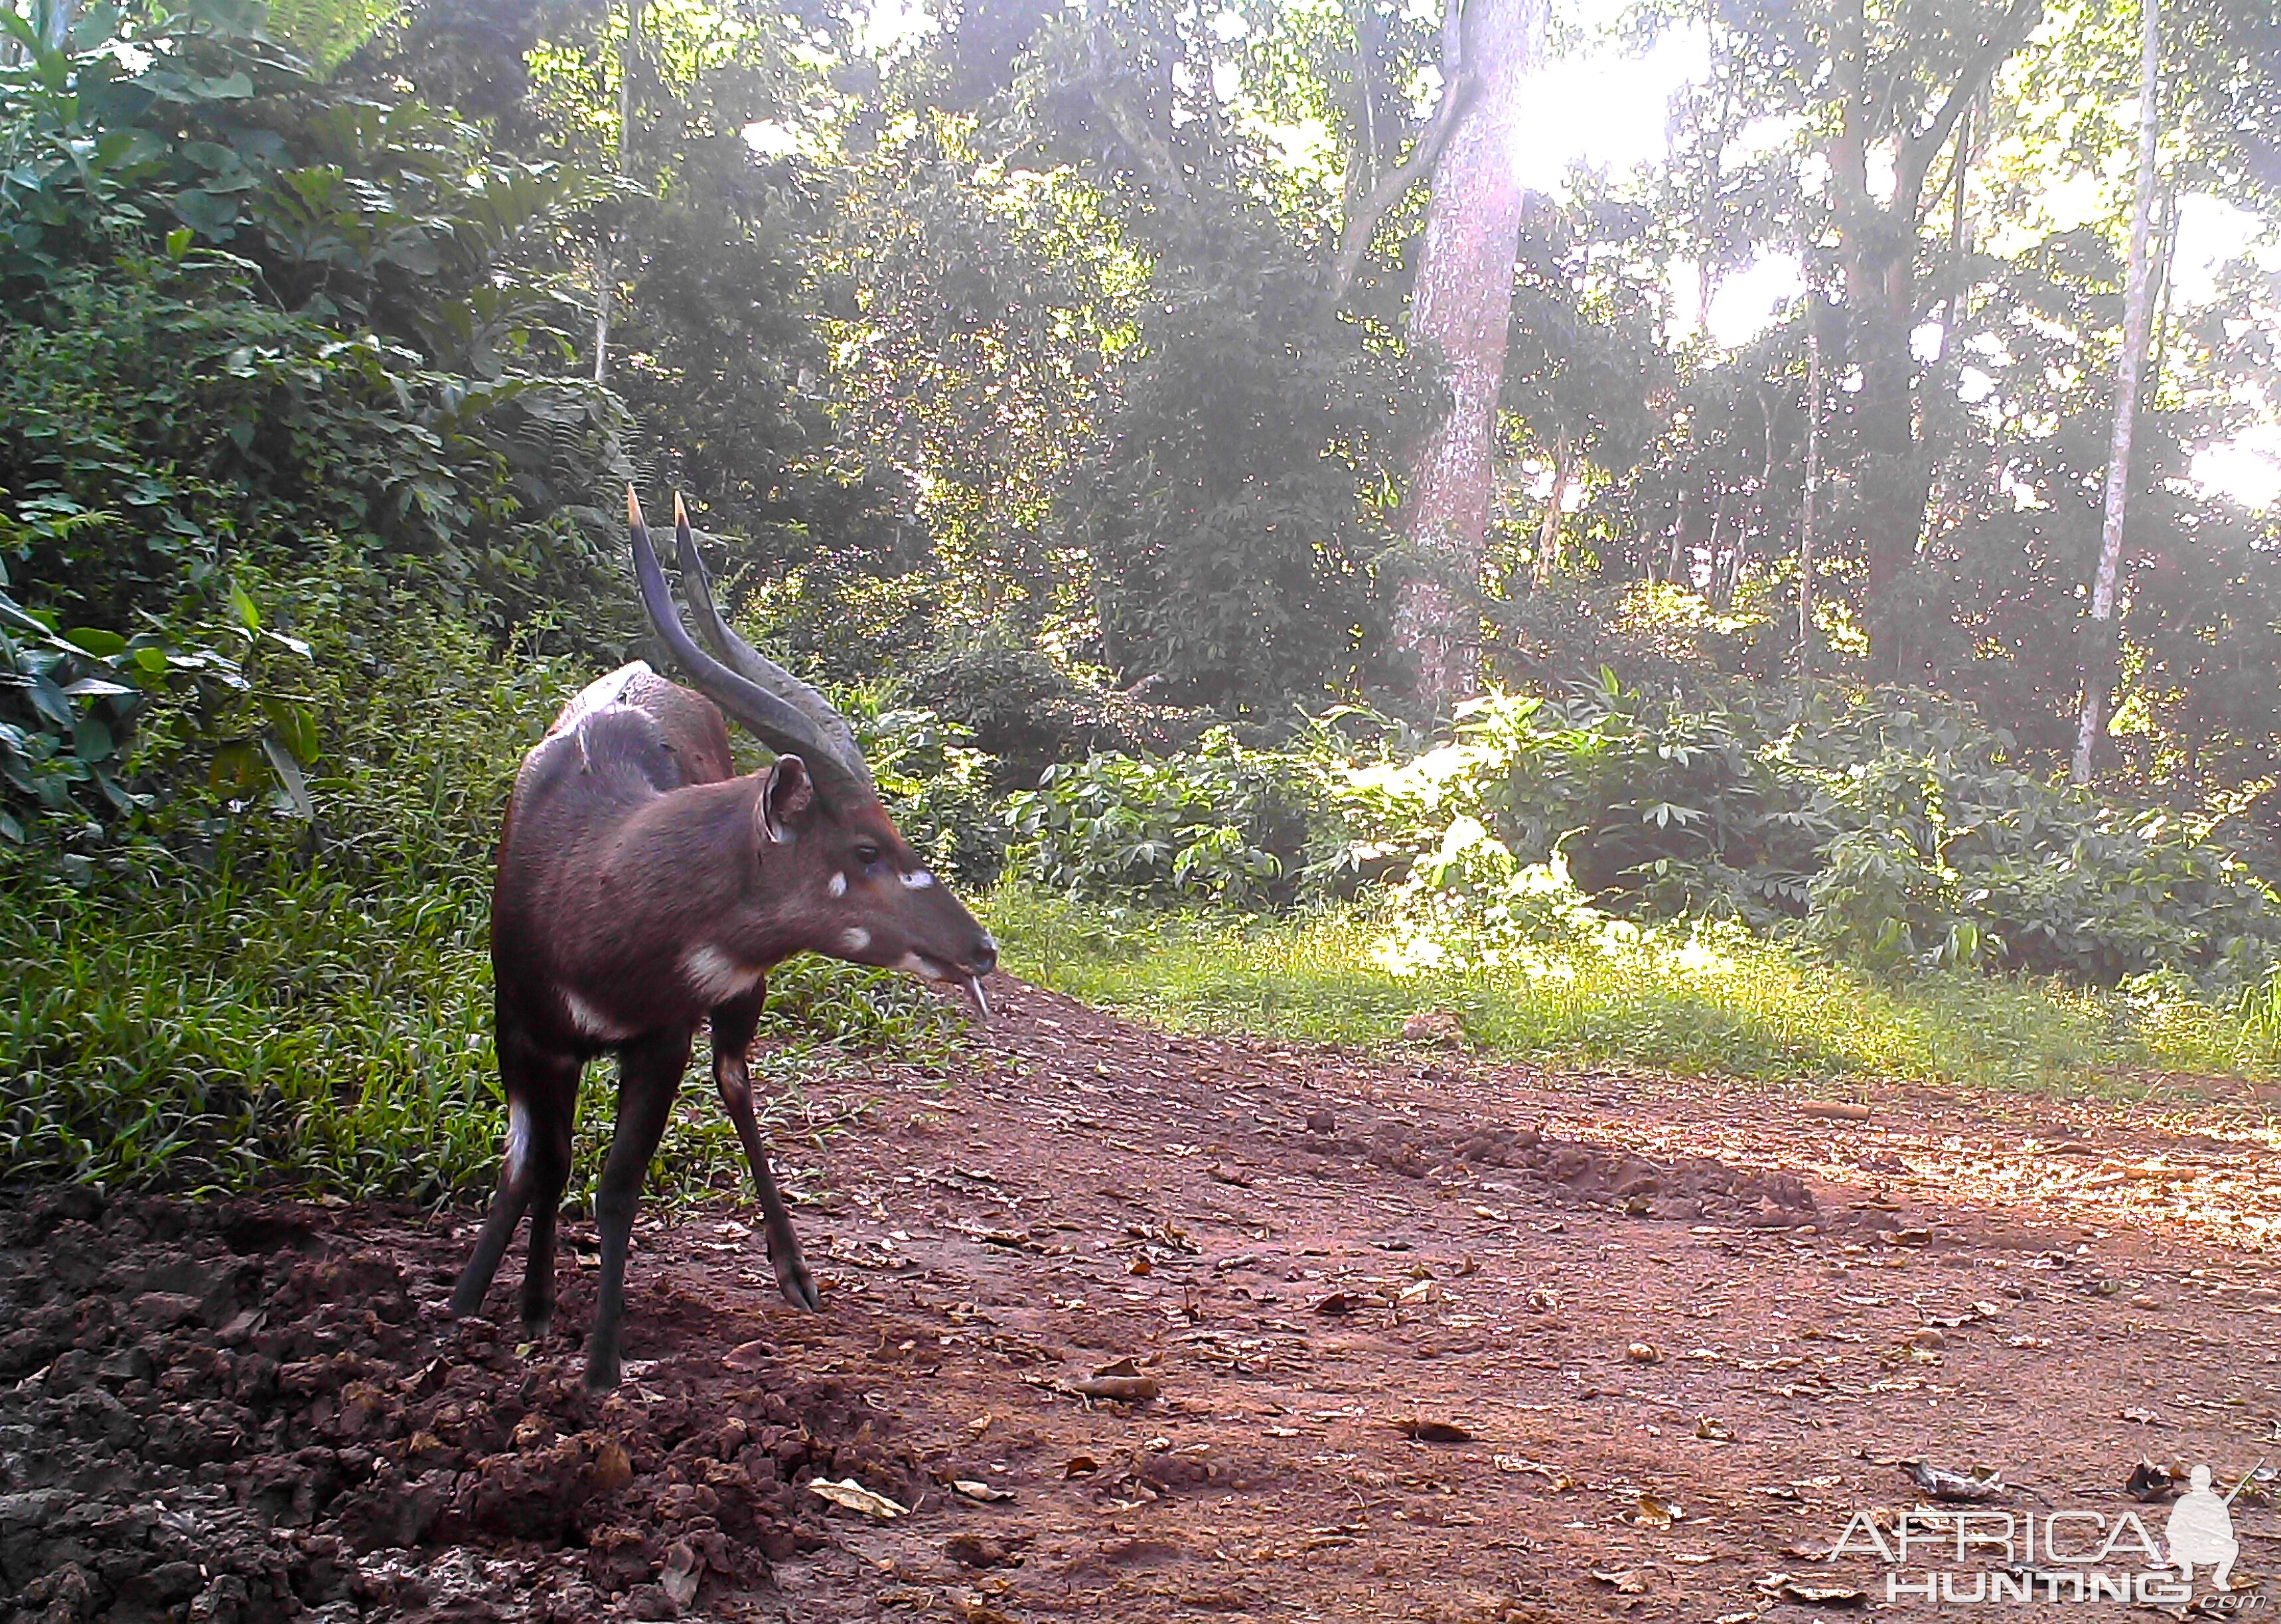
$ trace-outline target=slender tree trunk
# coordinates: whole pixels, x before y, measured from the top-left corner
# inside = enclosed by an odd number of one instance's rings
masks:
[[[1541,522],[1534,568],[1535,584],[1541,589],[1549,584],[1554,570],[1557,548],[1566,496],[1569,486],[1573,456],[1572,443],[1565,430],[1558,437],[1553,452],[1551,487]]]
[[[1492,504],[1495,430],[1524,196],[1512,161],[1523,79],[1542,58],[1550,0],[1470,0],[1461,21],[1465,71],[1473,88],[1438,159],[1409,319],[1411,344],[1438,353],[1452,398],[1451,409],[1416,450],[1406,517],[1414,570],[1399,586],[1393,629],[1396,644],[1416,661],[1415,694],[1422,705],[1441,712],[1478,688],[1478,612],[1474,605]]]
[[[1816,512],[1820,479],[1820,456],[1822,378],[1822,360],[1820,336],[1821,298],[1810,292],[1808,298],[1808,372],[1805,406],[1806,421],[1803,494],[1798,557],[1798,562],[1797,655],[1799,675],[1811,676],[1813,667],[1813,642]]]
[[[2072,781],[2082,785],[2090,779],[2096,739],[2105,727],[2107,704],[2116,677],[2118,646],[2115,610],[2127,507],[2133,431],[2148,338],[2151,283],[2150,234],[2157,164],[2160,27],[2159,0],[2140,0],[2141,89],[2138,169],[2126,279],[2124,323],[2117,369],[2115,416],[2105,488],[2101,543],[2092,587],[2090,623],[2084,633],[2086,654],[2077,739],[2071,768]]]
[[[620,45],[619,127],[616,158],[616,172],[622,182],[633,174],[632,152],[638,103],[636,80],[641,66],[640,41],[645,0],[627,0],[626,30]],[[594,258],[595,309],[593,381],[599,384],[607,380],[617,272],[615,230],[606,223],[598,232]]]
[[[50,0],[44,16],[40,18],[43,43],[50,50],[61,50],[66,47],[79,12],[78,0]]]
[[[595,304],[592,380],[599,384],[607,381],[615,296],[615,268],[611,248],[612,231],[607,224],[599,228],[592,259]]]

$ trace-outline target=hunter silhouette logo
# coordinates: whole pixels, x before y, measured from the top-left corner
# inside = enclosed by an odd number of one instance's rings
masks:
[[[2185,1582],[2192,1584],[2196,1566],[2214,1564],[2209,1583],[2221,1591],[2225,1589],[2239,1549],[2231,1527],[2231,1504],[2250,1480],[2248,1473],[2223,1498],[2211,1489],[2211,1467],[2202,1464],[2192,1468],[2189,1488],[2172,1508],[2166,1529],[2166,1544],[2170,1561]]]

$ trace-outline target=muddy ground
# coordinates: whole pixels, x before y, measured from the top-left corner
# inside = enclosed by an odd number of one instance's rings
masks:
[[[250,1203],[201,1208],[50,1193],[0,1214],[0,1620],[1038,1619],[1801,1620],[1887,1608],[1887,1566],[1863,1543],[1825,1560],[1855,1510],[1884,1528],[1927,1497],[1904,1463],[1999,1475],[1979,1510],[2165,1520],[2164,1491],[2137,1467],[2213,1465],[2221,1490],[2280,1447],[2277,1130],[2271,1100],[2169,1087],[2140,1107],[1871,1090],[1866,1121],[1815,1114],[1800,1095],[1606,1072],[1558,1075],[1427,1048],[1392,1055],[1164,1036],[1013,984],[947,1078],[892,1071],[809,1102],[818,1120],[873,1103],[851,1133],[780,1148],[826,1305],[802,1316],[777,1296],[746,1208],[726,1204],[642,1227],[633,1264],[627,1386],[600,1401],[579,1391],[576,1340],[591,1316],[592,1227],[572,1224],[555,1336],[523,1351],[511,1326],[439,1317],[474,1217]],[[2195,1586],[2199,1614],[2254,1617],[2281,1548],[2268,1472],[2230,1508],[2241,1553],[2228,1595]],[[1928,1569],[2027,1571],[1977,1547]],[[2042,1600],[2043,1618],[2114,1610]],[[493,1291],[505,1319],[519,1252]]]

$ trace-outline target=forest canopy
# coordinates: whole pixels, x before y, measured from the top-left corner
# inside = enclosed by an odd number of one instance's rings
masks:
[[[338,840],[311,785],[348,731],[325,696],[345,660],[375,683],[417,669],[417,651],[377,652],[431,615],[507,659],[589,669],[642,648],[612,514],[623,483],[684,491],[721,559],[740,623],[807,675],[935,718],[974,766],[966,849],[1004,848],[1003,797],[1102,750],[1158,757],[1226,726],[1250,749],[1286,745],[1340,706],[1420,739],[1475,693],[1643,692],[1716,710],[1751,691],[1909,689],[1952,711],[2007,771],[2058,774],[2102,661],[2116,674],[2091,776],[2122,815],[2163,810],[2254,856],[2276,837],[2271,763],[2281,743],[2276,508],[2256,459],[2281,431],[2273,214],[2281,180],[2281,27],[2270,0],[2176,0],[2158,16],[2099,1],[1648,4],[1549,15],[1512,0],[1454,5],[993,0],[938,9],[588,0],[41,4],[11,14],[0,89],[0,588],[8,678],[0,698],[0,838],[24,862],[65,873],[213,848],[251,818]],[[2145,202],[2150,329],[2126,462],[2113,644],[2094,607],[2135,205]],[[2135,169],[2142,19],[2153,27],[2158,116],[2150,189]],[[1488,279],[1434,243],[1490,220]],[[1473,422],[1480,450],[1453,499],[1438,468]],[[1608,85],[1643,128],[1579,129]]]

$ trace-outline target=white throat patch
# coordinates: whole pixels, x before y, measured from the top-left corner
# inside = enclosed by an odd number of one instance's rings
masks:
[[[716,947],[708,944],[698,946],[684,955],[680,966],[684,979],[701,1001],[710,1006],[721,1004],[750,990],[762,978],[762,972],[740,966]]]
[[[562,988],[561,993],[566,1013],[573,1027],[584,1036],[602,1042],[619,1041],[631,1035],[630,1032],[619,1026],[602,1012],[568,988]]]

